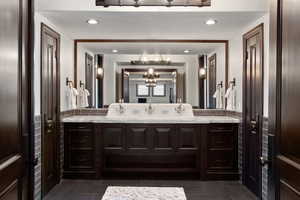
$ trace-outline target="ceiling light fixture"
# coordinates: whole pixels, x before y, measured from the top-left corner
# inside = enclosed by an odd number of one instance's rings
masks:
[[[188,50],[184,50],[184,53],[190,53],[190,50],[186,49]]]
[[[143,78],[145,79],[145,83],[147,87],[156,87],[157,81],[157,80],[160,76],[156,71],[155,73],[154,68],[149,68],[147,72],[144,73]]]
[[[210,19],[205,22],[207,26],[208,25],[214,25],[218,22],[217,21],[213,19]]]
[[[142,6],[169,6],[167,7],[174,6],[193,6],[200,7],[207,6],[211,6],[211,0],[165,0],[119,0],[95,0],[96,2],[96,6],[102,6],[106,7],[113,6],[133,6],[137,7]]]
[[[111,51],[114,53],[117,53],[119,51],[115,49]]]
[[[91,25],[95,25],[99,23],[99,21],[95,19],[89,19],[88,18],[87,23]]]

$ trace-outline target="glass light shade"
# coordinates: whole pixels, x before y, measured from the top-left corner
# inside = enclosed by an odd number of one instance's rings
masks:
[[[199,71],[199,75],[201,78],[205,78],[206,76],[206,69],[204,68],[200,68]]]
[[[102,77],[104,72],[103,69],[104,68],[98,68],[97,71],[97,75],[101,77]]]
[[[154,73],[154,69],[153,68],[149,68],[148,71],[149,74],[153,74]]]

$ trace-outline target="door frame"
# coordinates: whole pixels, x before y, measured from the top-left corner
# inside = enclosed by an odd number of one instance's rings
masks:
[[[270,161],[268,168],[268,195],[269,199],[273,199],[277,200],[280,196],[279,173],[276,160],[279,148],[280,125],[281,111],[281,73],[282,67],[281,63],[282,61],[281,57],[282,49],[282,18],[281,14],[282,0],[271,0],[270,9],[270,61],[269,78],[270,82],[269,95],[269,128],[268,141],[269,145],[268,150],[268,156]]]
[[[26,173],[25,177],[27,185],[23,187],[23,198],[25,195],[25,199],[34,199],[35,175],[35,166],[39,163],[38,158],[35,158],[35,128],[34,124],[35,120],[34,107],[35,103],[34,96],[34,68],[31,66],[34,66],[34,47],[35,39],[34,41],[35,33],[35,19],[34,15],[35,11],[35,0],[26,0],[24,4],[22,1],[22,8],[24,13],[22,14],[23,22],[22,26],[23,32],[23,41],[24,45],[23,49],[24,51],[22,63],[24,69],[22,73],[22,87],[27,89],[22,90],[22,128],[26,130],[23,134],[23,139],[27,138],[26,141],[23,141],[23,148],[22,148],[25,160],[25,167]]]
[[[259,112],[260,117],[259,120],[259,139],[260,137],[259,146],[259,154],[262,155],[262,144],[263,121],[264,99],[264,91],[263,87],[264,81],[264,31],[264,23],[261,23],[243,35],[243,98],[242,103],[243,101],[242,111],[243,109],[242,116],[242,126],[243,132],[242,130],[243,136],[243,162],[242,166],[243,170],[243,175],[242,173],[243,179],[242,181],[245,186],[246,173],[245,172],[247,168],[246,161],[246,121],[247,117],[246,114],[247,96],[246,87],[247,77],[246,70],[245,70],[247,66],[247,43],[246,41],[253,36],[259,33],[262,35],[261,46],[262,48],[261,57],[260,59],[262,60],[261,65],[262,63],[261,80],[262,85],[261,96],[262,108]],[[259,196],[261,199],[262,193],[262,167],[260,164],[259,171]]]
[[[41,22],[41,38],[40,49],[41,47],[40,62],[41,69],[40,76],[40,81],[41,89],[40,87],[41,101],[41,179],[42,197],[46,196],[45,195],[44,164],[44,156],[43,156],[45,152],[44,149],[44,118],[43,114],[44,114],[43,106],[44,102],[43,87],[43,82],[42,78],[43,70],[43,58],[42,60],[43,54],[42,48],[43,46],[43,34],[45,33],[50,35],[57,39],[56,61],[57,65],[57,81],[56,86],[57,84],[56,92],[57,90],[56,99],[56,106],[57,104],[56,110],[57,116],[56,114],[57,124],[57,135],[56,139],[57,157],[56,163],[58,170],[58,176],[56,181],[58,185],[59,181],[60,183],[61,173],[61,169],[60,171],[61,166],[60,155],[60,135],[61,137],[60,128],[61,124],[60,123],[60,45],[61,39],[60,34],[45,24]]]

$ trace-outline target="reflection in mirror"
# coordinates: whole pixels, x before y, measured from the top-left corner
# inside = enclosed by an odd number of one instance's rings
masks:
[[[177,86],[176,88],[177,69],[159,69],[151,67],[150,68],[138,69],[124,69],[123,78],[123,95],[125,103],[172,103],[176,102],[176,92]],[[156,76],[151,76],[151,72],[156,74]]]
[[[157,42],[153,41],[149,42],[111,41],[100,42],[94,41],[89,42],[85,41],[78,41],[76,55],[77,59],[75,65],[77,75],[74,80],[83,82],[87,90],[90,90],[91,96],[89,100],[91,107],[99,108],[108,106],[112,103],[123,101],[130,103],[174,103],[181,102],[191,104],[194,108],[209,109],[225,109],[225,92],[227,85],[228,62],[227,58],[228,54],[228,45],[227,41],[199,41]]]

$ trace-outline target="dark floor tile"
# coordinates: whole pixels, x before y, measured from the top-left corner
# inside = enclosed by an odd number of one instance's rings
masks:
[[[58,185],[46,196],[45,200],[100,200],[105,192],[106,188],[109,186],[131,186],[154,187],[183,187],[185,191],[188,200],[258,200],[255,196],[242,185],[238,182],[222,181],[215,181],[211,182],[182,180],[64,180]]]

